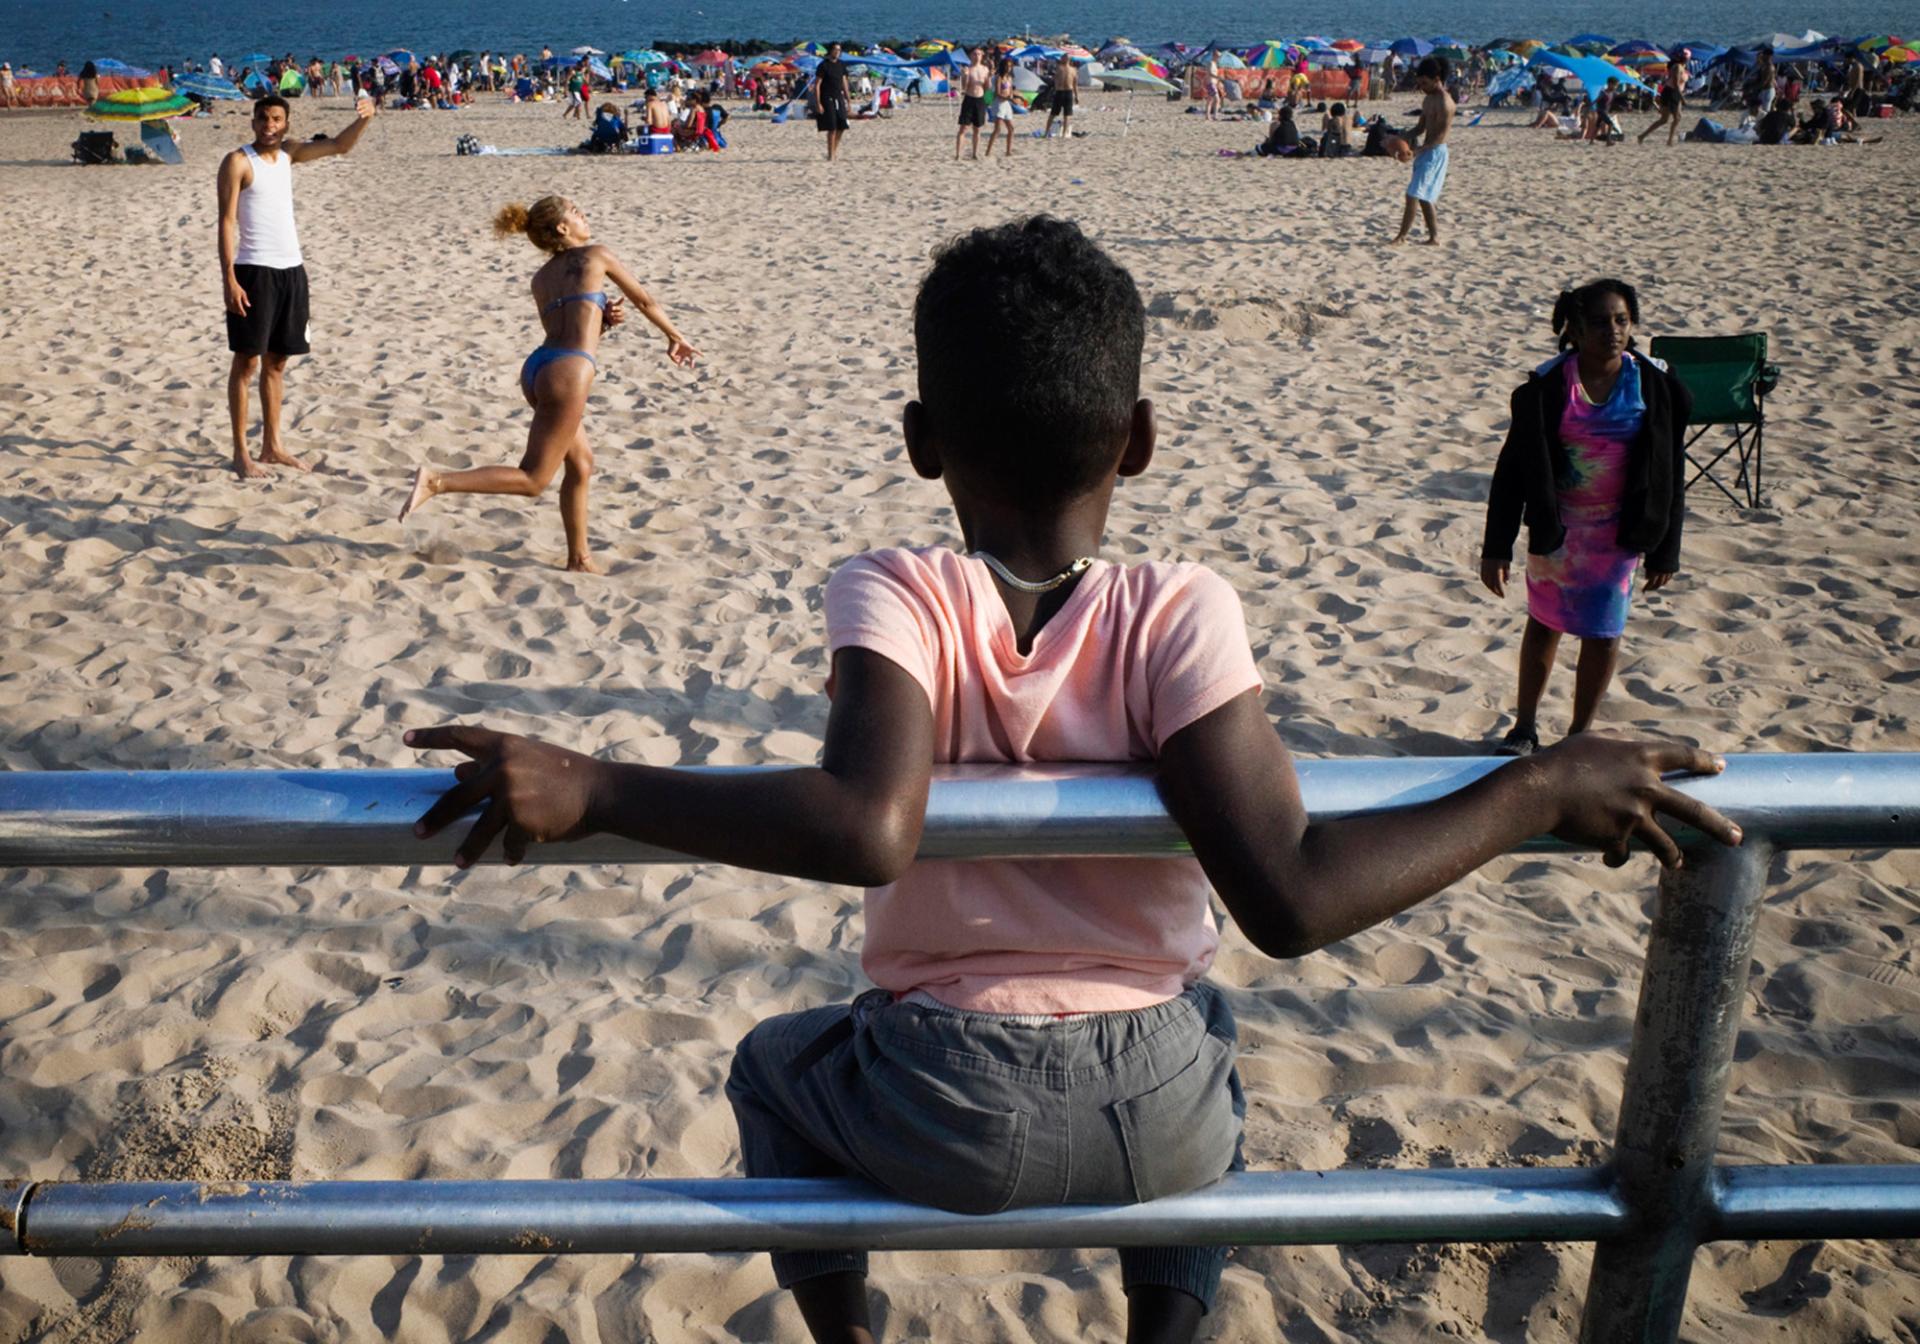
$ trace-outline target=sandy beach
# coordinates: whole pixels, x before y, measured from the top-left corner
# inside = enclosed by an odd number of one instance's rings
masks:
[[[414,766],[403,727],[475,720],[654,765],[812,762],[826,717],[820,595],[833,566],[872,545],[957,543],[943,492],[911,473],[897,423],[914,387],[910,303],[931,247],[959,230],[1042,209],[1076,218],[1135,275],[1149,304],[1146,389],[1160,409],[1160,456],[1117,495],[1108,557],[1203,560],[1241,591],[1274,723],[1301,755],[1476,754],[1507,725],[1525,599],[1493,600],[1475,578],[1486,488],[1515,382],[1553,350],[1547,315],[1560,287],[1613,273],[1640,285],[1647,335],[1768,331],[1785,376],[1769,407],[1767,511],[1743,516],[1705,487],[1694,494],[1679,579],[1636,607],[1601,726],[1741,752],[1920,751],[1920,327],[1919,122],[1889,121],[1877,147],[1572,146],[1502,111],[1457,132],[1439,246],[1388,250],[1407,170],[1385,159],[1292,163],[1220,158],[1260,133],[1119,95],[1094,96],[1072,144],[1020,139],[1012,161],[955,165],[945,100],[855,126],[831,169],[810,126],[734,119],[727,154],[650,159],[455,157],[459,134],[504,147],[572,143],[585,133],[549,105],[381,114],[353,155],[296,170],[315,350],[287,373],[287,443],[317,469],[243,485],[230,472],[213,182],[220,154],[248,139],[243,111],[180,123],[186,168],[69,165],[78,114],[0,116],[6,335],[0,346],[0,769]],[[721,1088],[733,1044],[756,1020],[859,990],[860,894],[716,867],[0,872],[0,1175],[49,1179],[723,1176],[737,1171],[738,1139]],[[1650,859],[1613,871],[1597,859],[1507,858],[1398,920],[1295,963],[1270,962],[1229,931],[1215,971],[1241,1023],[1251,1166],[1591,1164],[1611,1143],[1655,873]],[[762,1256],[0,1260],[0,1340],[601,1342],[804,1339]],[[1781,858],[1763,915],[1721,1150],[1733,1162],[1911,1162],[1920,1143],[1920,855]],[[392,517],[413,471],[517,461],[530,417],[514,381],[539,332],[525,286],[539,255],[484,227],[498,205],[569,194],[705,354],[682,371],[640,321],[607,338],[590,409],[599,578],[566,574],[555,499],[440,498],[403,526]],[[1219,1341],[1573,1340],[1591,1251],[1587,1246],[1242,1249],[1205,1336]],[[1911,1242],[1714,1245],[1698,1257],[1686,1338],[1909,1342],[1920,1336],[1920,1254]],[[891,1340],[1118,1341],[1125,1307],[1110,1251],[879,1256],[873,1281]],[[353,114],[344,100],[298,102],[294,131],[338,130]],[[1568,716],[1572,659],[1564,654],[1541,727],[1557,738]]]

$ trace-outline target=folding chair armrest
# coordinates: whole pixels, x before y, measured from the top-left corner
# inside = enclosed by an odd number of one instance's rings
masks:
[[[1778,364],[1766,363],[1762,367],[1755,384],[1756,393],[1761,396],[1769,395],[1773,392],[1783,372]]]

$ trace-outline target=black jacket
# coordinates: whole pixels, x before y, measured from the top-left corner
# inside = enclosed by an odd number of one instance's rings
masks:
[[[1522,520],[1529,528],[1529,552],[1546,555],[1558,549],[1566,537],[1558,505],[1558,483],[1570,463],[1560,433],[1561,387],[1557,363],[1550,378],[1533,375],[1511,395],[1511,424],[1490,484],[1482,557],[1508,563]],[[1679,379],[1641,358],[1641,390],[1646,407],[1645,427],[1632,445],[1618,537],[1620,547],[1644,554],[1648,572],[1677,573],[1685,507],[1685,431],[1692,409],[1692,395]]]

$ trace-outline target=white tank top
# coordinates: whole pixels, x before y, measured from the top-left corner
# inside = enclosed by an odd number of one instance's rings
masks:
[[[237,210],[238,242],[235,264],[284,269],[302,266],[303,260],[296,233],[292,199],[292,160],[284,148],[278,150],[271,161],[263,157],[250,145],[242,147],[251,162],[252,184],[240,191]]]

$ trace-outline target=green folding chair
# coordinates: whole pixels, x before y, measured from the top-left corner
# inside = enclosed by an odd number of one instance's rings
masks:
[[[1762,506],[1762,474],[1765,420],[1764,401],[1780,379],[1780,366],[1767,362],[1767,335],[1763,333],[1718,337],[1657,337],[1651,342],[1650,355],[1667,363],[1671,372],[1685,384],[1694,398],[1685,446],[1688,463],[1695,469],[1687,482],[1688,489],[1704,477],[1739,507],[1756,509]],[[1737,454],[1738,473],[1734,483],[1741,493],[1736,495],[1713,471],[1731,454]],[[1704,438],[1721,428],[1730,432],[1726,441],[1707,458],[1708,447],[1695,448]]]

